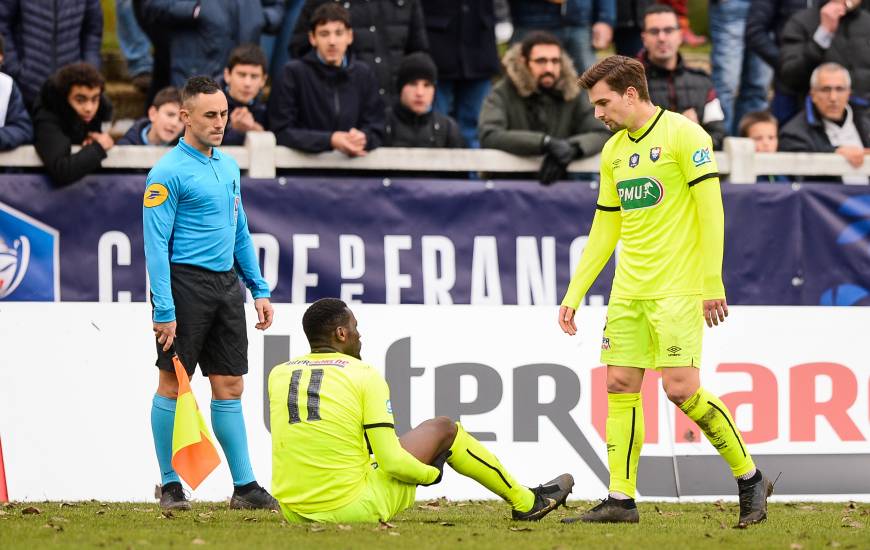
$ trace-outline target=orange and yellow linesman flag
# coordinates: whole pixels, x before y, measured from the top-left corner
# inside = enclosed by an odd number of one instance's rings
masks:
[[[173,362],[179,386],[174,422],[171,463],[174,469],[193,490],[220,464],[220,459],[191,389],[187,372],[177,356],[173,356]]]

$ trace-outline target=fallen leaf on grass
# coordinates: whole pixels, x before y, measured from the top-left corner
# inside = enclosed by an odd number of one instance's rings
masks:
[[[467,502],[460,502],[455,504],[456,507],[463,507],[468,506],[471,504]]]
[[[807,511],[816,511],[816,507],[811,505],[801,505],[796,507],[798,508],[796,509]]]
[[[436,503],[426,503],[422,505],[419,505],[417,508],[421,510],[428,510],[437,511],[441,510],[441,507]]]
[[[103,515],[107,512],[104,510],[99,510],[95,512],[97,516],[98,515]]]
[[[206,541],[200,538],[196,538],[191,541],[191,544],[198,545],[205,545],[206,543]]]
[[[533,530],[529,527],[509,527],[510,532],[511,531],[518,532],[524,532],[531,531]]]
[[[254,517],[245,517],[244,520],[246,522],[257,522],[258,520],[258,518]]]
[[[62,532],[64,530],[62,526],[56,525],[50,522],[43,526],[45,528],[49,528],[53,529],[58,532]]]
[[[836,541],[831,541],[828,545],[834,548],[837,548],[841,546],[841,543],[840,543]]]
[[[67,518],[59,517],[53,517],[52,516],[51,521],[58,522],[68,522],[69,520],[65,519]]]
[[[400,533],[393,531],[392,531],[388,533],[388,535],[393,536],[400,536]]]
[[[853,520],[850,518],[845,517],[841,519],[843,523],[842,526],[844,527],[851,528],[855,528],[859,529],[864,527],[863,523]]]
[[[318,525],[312,525],[309,531],[312,532],[320,532],[325,531],[325,527]]]
[[[791,543],[790,548],[792,550],[801,550],[803,549],[803,545],[795,542],[796,543]]]
[[[396,527],[393,524],[379,520],[379,525],[376,530],[384,530],[393,529]]]
[[[167,510],[162,512],[162,517],[166,518],[167,519],[174,519],[175,516],[173,514],[170,510]]]
[[[145,513],[152,513],[157,510],[149,508],[135,508],[134,506],[133,510],[134,512]]]
[[[25,508],[20,512],[24,515],[41,514],[41,510],[40,509],[33,506],[30,506]]]
[[[352,530],[352,526],[343,524],[340,524],[337,526],[339,530],[345,531],[349,531]]]
[[[61,502],[60,507],[60,508],[69,507],[76,507],[79,505],[78,504],[70,502]]]
[[[4,516],[8,514],[9,513],[4,510],[0,510],[0,516]]]
[[[663,511],[657,506],[655,506],[655,509],[658,514],[665,517],[670,517],[682,515],[682,512],[670,511]]]
[[[455,526],[455,524],[450,522],[442,521],[444,522],[440,522],[440,525],[446,527],[450,527]]]
[[[854,501],[850,501],[848,505],[848,508],[853,509],[857,509],[858,507],[857,503]]]

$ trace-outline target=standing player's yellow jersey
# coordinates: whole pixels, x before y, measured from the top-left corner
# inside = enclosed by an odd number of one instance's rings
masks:
[[[719,176],[711,139],[702,128],[682,115],[657,108],[656,112],[646,124],[635,132],[622,130],[614,134],[605,145],[601,157],[601,178],[598,206],[601,210],[621,210],[621,244],[611,296],[629,299],[652,299],[684,295],[725,296],[721,278],[721,242],[719,253],[719,265],[705,273],[705,255],[700,247],[701,233],[696,205],[690,189],[697,184]],[[718,179],[714,182],[718,193]]]
[[[270,374],[268,383],[273,451],[273,471],[272,494],[278,501],[299,513],[312,513],[337,509],[354,501],[366,486],[366,472],[371,469],[371,460],[364,432],[365,427],[394,425],[387,382],[377,370],[357,359],[340,353],[318,353],[306,355],[275,367]]]

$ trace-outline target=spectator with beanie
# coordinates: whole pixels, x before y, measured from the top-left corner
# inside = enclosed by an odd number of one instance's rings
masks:
[[[228,101],[229,117],[222,145],[243,145],[247,131],[263,131],[267,126],[267,106],[260,96],[266,83],[267,65],[266,55],[257,44],[244,44],[235,48],[231,53],[227,66],[224,70],[223,80],[219,82],[222,86]]]
[[[431,54],[438,71],[434,109],[442,114],[451,116],[458,122],[462,136],[469,147],[478,148],[477,124],[482,103],[491,88],[491,78],[500,72],[500,68],[495,33],[495,6],[493,0],[480,0],[474,3],[463,0],[422,0],[422,4]]]
[[[598,154],[611,134],[595,116],[585,91],[581,90],[577,82],[578,78],[572,63],[556,37],[546,32],[528,34],[522,43],[512,46],[502,59],[507,76],[495,86],[483,104],[479,124],[480,139],[482,147],[500,149],[516,155],[544,155],[539,177],[541,183],[548,184],[565,177],[568,164],[575,159]]]
[[[114,140],[102,130],[102,124],[111,121],[112,107],[104,93],[104,79],[96,68],[86,63],[75,63],[63,67],[44,83],[40,95],[36,100],[34,117],[35,141],[34,145],[48,175],[58,185],[69,184],[100,168],[102,160],[107,156],[107,151],[114,146]],[[82,145],[81,149],[75,153],[70,152],[72,145]]]
[[[0,150],[11,150],[21,145],[31,143],[33,136],[33,129],[30,117],[26,109],[21,92],[11,76],[0,72]],[[0,35],[0,66],[3,62],[5,53],[5,44],[2,35]]]
[[[384,145],[391,147],[461,148],[465,145],[456,122],[452,118],[432,110],[437,78],[437,70],[433,61],[426,53],[419,52],[406,56],[400,63],[397,74],[397,84],[398,98],[392,107],[388,108],[386,115],[386,128]]]
[[[184,127],[180,118],[181,100],[180,92],[175,87],[168,87],[158,92],[148,110],[147,116],[136,121],[122,138],[117,141],[117,145],[150,145],[167,146],[176,144]]]
[[[277,144],[312,153],[336,150],[353,157],[364,155],[381,144],[384,130],[384,108],[378,89],[378,83],[372,70],[348,53],[348,48],[354,39],[349,12],[339,4],[330,2],[319,6],[310,17],[308,38],[313,49],[301,59],[293,59],[285,65],[281,79],[273,85],[268,106],[269,128],[276,134]]]
[[[0,32],[6,40],[6,71],[19,84],[26,105],[32,112],[42,86],[51,74],[64,66],[78,62],[86,62],[99,69],[101,61],[100,50],[102,42],[103,16],[100,0],[2,0],[0,4]]]

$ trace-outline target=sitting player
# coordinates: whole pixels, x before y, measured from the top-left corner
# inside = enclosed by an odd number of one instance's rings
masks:
[[[303,327],[311,348],[311,353],[275,367],[268,378],[273,449],[273,473],[272,490],[289,522],[369,522],[386,521],[414,504],[417,484],[427,486],[440,482],[445,461],[456,471],[475,480],[511,504],[513,520],[538,521],[565,501],[574,484],[571,474],[564,474],[543,485],[530,489],[518,484],[493,455],[457,423],[444,416],[429,420],[399,438],[395,432],[388,385],[379,371],[359,360],[361,344],[355,317],[342,300],[327,297],[312,304],[303,316]]]

